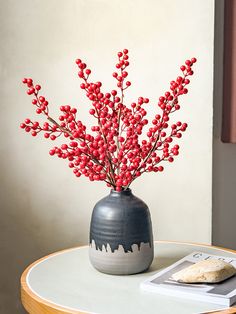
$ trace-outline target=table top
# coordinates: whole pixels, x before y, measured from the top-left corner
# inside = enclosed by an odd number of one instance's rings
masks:
[[[219,255],[236,258],[236,251],[200,244],[160,241],[156,241],[154,250],[155,252],[155,258],[150,268],[147,272],[139,274],[127,276],[116,276],[100,273],[91,266],[88,256],[88,246],[74,248],[54,253],[39,260],[28,267],[24,272],[21,278],[21,292],[22,302],[26,310],[31,314],[47,313],[48,314],[64,313],[79,314],[85,313],[102,314],[171,314],[169,313],[194,314],[223,309],[226,307],[214,304],[160,295],[155,293],[147,292],[140,289],[140,283],[154,274],[159,270],[170,265],[178,260],[194,251],[199,251],[211,254]],[[223,313],[236,313],[236,309],[232,310]]]

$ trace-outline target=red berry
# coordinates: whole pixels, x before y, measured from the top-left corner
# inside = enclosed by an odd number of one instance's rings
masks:
[[[70,143],[70,146],[73,147],[77,147],[78,145],[78,143],[74,141]],[[65,143],[65,145],[66,145],[66,144]]]
[[[39,121],[38,123],[37,121],[33,123],[33,127],[37,128],[39,125]]]
[[[45,101],[45,97],[41,96],[40,95],[39,100],[40,102],[44,102]]]
[[[55,150],[53,149],[49,151],[49,153],[51,156],[55,155]]]
[[[70,111],[71,107],[69,105],[65,105],[67,106],[64,106],[64,110],[67,112]]]
[[[31,78],[28,78],[27,80],[27,84],[32,85],[33,81]]]
[[[95,110],[94,109],[90,109],[89,112],[92,116],[93,115],[95,114]]]
[[[35,91],[36,90],[32,87],[27,90],[27,94],[30,95],[34,93]]]
[[[62,150],[66,150],[68,147],[68,145],[66,144],[62,144],[61,147]]]
[[[191,66],[192,64],[192,62],[190,60],[186,60],[185,63],[187,66]]]
[[[124,49],[123,52],[124,54],[128,54],[128,49]]]
[[[125,141],[124,137],[120,137],[118,138],[119,142],[124,142]]]

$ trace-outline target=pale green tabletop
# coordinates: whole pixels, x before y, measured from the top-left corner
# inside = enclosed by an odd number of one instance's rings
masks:
[[[43,313],[41,306],[45,306],[44,313],[86,313],[109,314],[179,314],[192,314],[226,308],[224,306],[196,301],[185,300],[180,298],[164,296],[154,293],[142,291],[140,288],[140,283],[161,269],[168,266],[179,259],[194,251],[199,251],[212,254],[236,258],[236,252],[214,247],[188,243],[157,241],[155,244],[155,258],[151,267],[148,272],[140,274],[128,276],[113,276],[100,273],[91,266],[88,257],[88,247],[80,247],[56,253],[50,256],[46,257],[35,263],[26,270],[22,277],[22,301],[25,307],[30,314],[34,314]]]

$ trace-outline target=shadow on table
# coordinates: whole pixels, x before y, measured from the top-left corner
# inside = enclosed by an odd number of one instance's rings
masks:
[[[154,272],[160,270],[169,266],[182,258],[183,258],[183,256],[167,257],[157,257],[159,256],[155,257],[150,267],[147,271],[147,273]]]

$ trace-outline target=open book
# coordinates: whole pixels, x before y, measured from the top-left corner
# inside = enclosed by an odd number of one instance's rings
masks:
[[[224,260],[225,262],[230,263],[236,268],[236,259],[220,256],[212,255],[200,252],[194,252],[180,260],[168,267],[160,271],[150,278],[141,284],[141,288],[145,290],[171,296],[177,297],[181,297],[187,299],[192,299],[201,301],[214,303],[222,305],[231,306],[236,300],[236,275],[220,283],[208,284],[190,284],[180,283],[175,281],[171,278],[173,274],[201,260],[213,258],[218,259]]]

